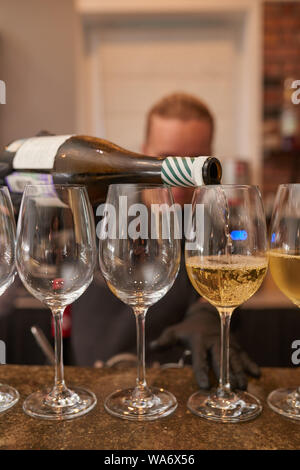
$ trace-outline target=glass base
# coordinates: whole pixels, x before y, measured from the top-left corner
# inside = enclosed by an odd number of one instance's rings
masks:
[[[278,389],[270,393],[267,400],[268,404],[272,410],[286,417],[291,419],[300,420],[300,395],[296,389],[285,389],[281,388],[283,389]]]
[[[217,395],[216,391],[202,391],[202,390],[192,394],[188,401],[187,406],[190,411],[198,416],[211,420],[228,423],[244,422],[255,418],[262,412],[262,406],[260,402],[257,398],[246,392],[239,391],[235,393],[231,392],[228,398],[222,398]]]
[[[19,399],[19,394],[17,390],[10,386],[4,384],[0,384],[0,413],[6,411],[17,403]]]
[[[167,416],[174,412],[177,407],[177,401],[173,394],[161,388],[156,388],[147,388],[147,392],[143,398],[137,398],[135,395],[136,389],[132,388],[122,390],[118,390],[107,397],[104,403],[104,406],[107,412],[114,416],[124,419],[140,421],[148,421],[153,420]]]
[[[25,413],[32,417],[53,420],[65,420],[79,417],[87,413],[93,409],[97,402],[96,397],[93,392],[79,388],[74,388],[71,390],[67,389],[60,394],[56,396],[51,389],[36,392],[27,397],[23,404],[23,409]]]

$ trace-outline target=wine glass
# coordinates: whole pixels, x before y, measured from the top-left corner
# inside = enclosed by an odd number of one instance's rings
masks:
[[[83,415],[92,409],[96,403],[96,396],[91,392],[81,388],[67,389],[64,379],[62,340],[62,318],[65,307],[79,298],[92,281],[96,255],[95,231],[94,220],[86,189],[82,186],[68,185],[48,185],[27,185],[23,194],[17,227],[16,262],[19,275],[24,285],[30,293],[49,307],[53,315],[55,334],[55,380],[53,388],[35,392],[26,399],[23,405],[24,412],[35,417],[53,420],[71,419]]]
[[[254,186],[238,185],[201,186],[195,190],[192,205],[192,219],[190,227],[190,235],[185,244],[185,258],[188,275],[196,291],[212,304],[218,311],[221,320],[220,371],[219,383],[217,389],[210,392],[199,390],[188,399],[188,408],[195,414],[208,419],[223,422],[240,422],[254,418],[261,412],[262,408],[258,399],[246,392],[231,390],[229,375],[229,336],[231,316],[235,308],[250,298],[257,290],[261,284],[266,273],[268,263],[266,225],[263,207],[259,190]]]
[[[279,186],[276,195],[270,227],[270,237],[269,264],[273,279],[281,291],[295,304],[300,307],[300,281],[299,277],[300,273],[300,184],[284,184]],[[284,388],[278,389],[270,393],[267,400],[270,407],[276,412],[289,418],[300,420],[300,387],[296,388]]]
[[[15,222],[12,203],[9,192],[7,187],[0,187],[0,295],[2,295],[14,280],[16,272],[15,265]],[[19,394],[17,390],[10,386],[5,384],[0,384],[0,412],[3,412],[15,405],[19,398]]]
[[[100,267],[110,289],[120,300],[132,307],[136,319],[137,337],[137,354],[138,360],[136,386],[125,390],[118,390],[106,398],[104,405],[106,410],[111,414],[118,417],[131,420],[153,420],[170,414],[177,408],[176,398],[169,392],[161,388],[149,387],[146,382],[145,373],[145,318],[148,308],[157,302],[169,291],[175,280],[179,269],[181,248],[180,243],[180,235],[176,237],[177,223],[177,215],[169,212],[173,202],[172,194],[170,188],[166,186],[134,184],[130,185],[117,185],[109,186],[106,204],[105,216],[102,220],[100,235],[99,249]]]

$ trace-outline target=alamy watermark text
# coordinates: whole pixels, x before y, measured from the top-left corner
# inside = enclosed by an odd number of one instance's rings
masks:
[[[293,104],[297,105],[300,104],[300,80],[296,80],[292,82],[291,87],[292,88],[297,90],[295,91],[294,91],[291,98],[293,103]]]
[[[291,346],[295,351],[293,352],[291,357],[291,361],[293,364],[294,365],[299,365],[300,363],[300,340],[294,340]]]
[[[117,207],[107,202],[97,207],[96,216],[102,217],[101,221],[97,224],[96,231],[97,235],[100,240],[111,239],[128,239],[136,240],[140,238],[145,239],[170,239],[168,238],[181,239],[184,237],[187,241],[186,246],[187,250],[195,249],[195,243],[199,244],[203,243],[204,233],[204,204],[196,204],[194,208],[194,215],[192,224],[192,204],[185,204],[183,212],[180,205],[175,203],[171,205],[165,204],[151,204],[151,208],[141,203],[137,203],[129,205],[126,196],[119,196]]]
[[[0,364],[6,364],[6,345],[4,341],[2,340],[0,340]]]
[[[0,104],[6,104],[6,85],[4,81],[2,80],[0,80]]]

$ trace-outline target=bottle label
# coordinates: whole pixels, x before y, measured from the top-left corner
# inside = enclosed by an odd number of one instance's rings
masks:
[[[6,146],[5,150],[14,153],[16,153],[19,148],[24,144],[27,139],[19,139],[12,142],[12,143]]]
[[[63,135],[61,136],[45,136],[29,138],[23,143],[17,151],[13,161],[13,169],[42,169],[49,170],[53,169],[55,157],[59,148],[68,139],[73,135]]]
[[[203,185],[202,169],[207,157],[203,157],[168,157],[163,161],[161,174],[163,182],[169,185],[176,186],[182,186],[186,187]]]
[[[16,193],[23,193],[26,185],[29,184],[33,185],[42,184],[53,184],[53,179],[51,174],[30,173],[24,172],[14,172],[9,175],[5,177],[5,181],[10,191]]]

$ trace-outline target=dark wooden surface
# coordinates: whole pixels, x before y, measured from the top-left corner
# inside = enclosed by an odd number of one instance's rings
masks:
[[[115,389],[133,385],[135,381],[135,369],[121,370],[66,367],[66,377],[67,385],[81,385],[94,391],[98,400],[96,407],[87,415],[70,421],[53,422],[31,418],[22,412],[22,402],[28,394],[52,382],[53,378],[53,368],[46,366],[25,366],[8,365],[0,367],[0,380],[16,387],[20,393],[20,400],[14,407],[0,415],[0,449],[91,449],[132,450],[141,449],[148,450],[162,449],[166,450],[183,449],[187,450],[202,449],[300,449],[300,422],[289,420],[278,415],[268,408],[266,401],[268,393],[274,389],[283,386],[296,386],[300,384],[300,369],[287,369],[267,368],[262,370],[262,377],[258,380],[250,379],[248,390],[261,399],[263,406],[263,413],[255,420],[239,424],[223,424],[206,421],[190,413],[186,407],[187,398],[197,389],[191,368],[162,370],[152,369],[148,371],[148,383],[164,387],[176,395],[179,405],[177,410],[169,417],[146,423],[138,423],[115,418],[106,413],[103,406],[104,397]]]

